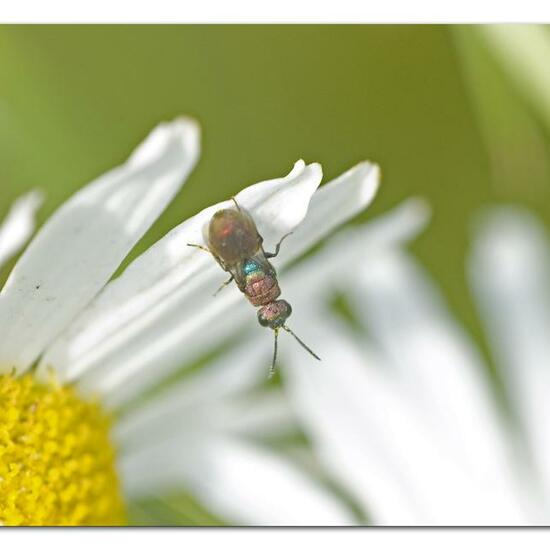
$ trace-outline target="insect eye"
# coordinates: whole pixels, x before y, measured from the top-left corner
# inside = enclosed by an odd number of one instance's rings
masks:
[[[261,310],[259,310],[258,313],[258,320],[260,325],[264,327],[265,327],[269,326],[270,322],[270,320],[263,315]]]

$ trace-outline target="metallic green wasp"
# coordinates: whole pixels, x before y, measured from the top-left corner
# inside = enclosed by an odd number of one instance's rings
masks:
[[[285,323],[293,310],[286,300],[278,299],[281,293],[276,272],[269,259],[277,256],[282,242],[288,235],[283,236],[272,254],[263,250],[263,240],[251,215],[233,199],[236,208],[223,209],[216,212],[209,223],[208,232],[208,246],[188,244],[209,252],[223,269],[230,274],[230,278],[221,285],[218,292],[233,281],[254,307],[259,307],[257,314],[260,325],[271,328],[274,332],[274,351],[269,376],[273,375],[276,367],[278,335],[280,328],[289,333],[316,359],[321,360]]]

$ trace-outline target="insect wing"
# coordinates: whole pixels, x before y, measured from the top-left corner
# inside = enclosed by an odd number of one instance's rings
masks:
[[[210,222],[208,233],[208,243],[210,251],[219,259],[220,265],[226,270],[244,260],[253,256],[261,249],[262,239],[251,216],[243,209],[224,209],[215,213]]]

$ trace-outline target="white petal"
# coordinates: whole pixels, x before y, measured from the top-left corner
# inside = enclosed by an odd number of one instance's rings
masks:
[[[314,196],[306,219],[284,242],[280,254],[277,258],[277,263],[283,265],[306,251],[320,240],[328,235],[343,223],[368,207],[376,195],[380,181],[380,170],[377,165],[367,162],[361,162],[335,179],[319,188]],[[281,209],[286,208],[283,202]]]
[[[362,507],[364,512],[369,511],[371,520],[379,524],[407,525],[417,523],[423,514],[411,491],[407,471],[392,464],[392,455],[385,449],[391,440],[398,435],[388,429],[385,411],[389,410],[393,413],[403,410],[403,404],[387,388],[378,371],[382,366],[373,354],[370,358],[366,353],[358,354],[340,335],[340,329],[335,326],[320,327],[318,323],[314,331],[298,325],[296,329],[311,345],[321,342],[322,363],[318,364],[312,362],[302,350],[289,343],[284,380],[298,417],[302,420],[305,431],[312,443],[315,454],[329,473],[351,493]],[[371,397],[375,398],[376,409],[370,411],[368,402]],[[390,399],[396,401],[397,409],[383,402]],[[315,318],[320,318],[321,314],[318,310]],[[409,436],[402,442],[409,443]]]
[[[42,203],[43,199],[42,195],[37,191],[33,191],[21,197],[14,203],[9,212],[7,217],[0,227],[0,267],[23,247],[34,231],[35,227],[35,213]]]
[[[278,388],[270,391],[256,392],[252,395],[236,397],[208,410],[206,417],[210,424],[224,432],[262,439],[294,435],[298,434],[298,427],[287,398]]]
[[[235,333],[247,319],[254,321],[254,313],[235,287],[226,288],[215,300],[211,296],[225,275],[207,254],[186,247],[187,242],[199,242],[204,226],[223,203],[210,208],[183,224],[130,266],[120,278],[109,285],[104,293],[71,333],[61,340],[44,362],[63,367],[70,365],[69,379],[73,379],[88,370],[94,369],[89,380],[83,380],[83,386],[104,393],[112,392],[114,402],[123,401],[168,371],[198,356],[223,338]],[[298,164],[287,178],[253,186],[237,195],[237,200],[250,210],[262,231],[266,231],[268,247],[293,227],[281,214],[274,215],[280,209],[296,210],[292,223],[298,223],[311,198],[307,217],[285,244],[285,263],[302,253],[304,248],[362,209],[372,198],[377,179],[377,169],[364,163],[311,196],[321,177],[319,166]],[[107,326],[112,333],[119,328],[113,338],[107,340],[101,328]],[[324,223],[317,223],[322,212]],[[326,204],[333,204],[335,208],[330,211]],[[260,196],[265,187],[265,198]]]
[[[389,525],[440,525],[513,524],[523,521],[515,503],[490,476],[488,480],[472,478],[471,473],[426,421],[413,393],[395,374],[380,356],[362,342],[354,342],[355,338],[343,326],[323,321],[327,316],[323,311],[311,311],[309,316],[319,320],[314,324],[297,322],[297,330],[312,344],[319,343],[323,361],[319,364],[310,361],[301,348],[289,347],[291,359],[285,371],[285,380],[295,407],[322,463],[365,508],[375,523]],[[477,449],[468,449],[474,455]]]
[[[109,172],[81,190],[60,207],[41,230],[18,262],[0,296],[0,364],[5,372],[15,366],[20,372],[31,365],[46,347],[88,303],[107,282],[127,254],[170,202],[195,164],[199,151],[199,129],[193,121],[179,118],[176,122],[159,125],[138,148],[124,165]]]
[[[117,448],[132,449],[156,445],[164,439],[190,431],[201,431],[205,433],[219,433],[250,437],[254,437],[259,440],[275,437],[293,436],[299,431],[287,398],[278,390],[265,391],[252,394],[242,395],[217,402],[206,395],[206,399],[191,406],[185,391],[182,387],[181,396],[183,404],[173,399],[169,401],[162,396],[147,406],[144,411],[138,409],[117,423],[113,436],[117,444]]]
[[[293,271],[288,286],[301,314],[292,319],[293,327],[322,356],[323,362],[318,368],[303,351],[291,342],[279,347],[282,358],[291,352],[295,356],[288,374],[296,374],[296,363],[311,371],[310,377],[318,378],[317,369],[324,371],[331,358],[326,355],[334,348],[345,355],[328,366],[354,386],[359,384],[354,373],[347,371],[342,365],[352,364],[359,352],[346,349],[346,343],[338,340],[338,329],[322,329],[329,312],[311,311],[312,304],[322,303],[331,286],[351,295],[350,304],[368,324],[370,331],[384,348],[383,368],[390,368],[395,380],[382,378],[376,386],[375,374],[368,380],[377,396],[388,394],[387,400],[396,399],[405,410],[396,422],[401,423],[413,418],[443,449],[433,453],[428,442],[415,442],[421,462],[431,455],[434,472],[446,472],[461,480],[463,495],[466,488],[481,502],[487,503],[488,495],[495,494],[498,506],[491,505],[496,521],[525,521],[523,512],[516,503],[514,481],[508,471],[496,416],[481,374],[482,362],[464,336],[450,320],[439,299],[418,270],[399,250],[400,240],[391,238],[407,228],[416,233],[425,219],[425,207],[410,203],[387,216],[379,228],[373,222],[365,228],[344,231],[312,259]],[[400,497],[390,481],[369,507],[369,500],[362,500],[368,509],[378,509],[378,521],[396,523],[429,523],[428,518],[439,518],[439,523],[479,523],[488,518],[487,513],[466,515],[452,512],[438,491],[439,484],[421,477],[418,469],[420,488],[415,488],[420,496],[406,504],[411,495]],[[353,456],[362,461],[356,436],[350,436],[348,456],[334,458],[332,462],[352,488],[362,486],[354,477]],[[319,389],[309,378],[304,384],[318,402],[310,407],[332,418],[337,414],[322,402]],[[335,436],[344,438],[325,445],[346,454],[344,424],[335,427]],[[316,429],[327,428],[331,423],[319,413]],[[365,408],[379,401],[366,395],[366,389],[359,389],[364,395]],[[397,456],[411,456],[411,451],[405,446],[392,452]],[[364,349],[365,362],[375,364],[381,361]],[[334,404],[334,410],[353,402],[351,394],[341,397],[345,405]],[[375,463],[372,467],[378,484],[383,474]],[[359,490],[358,499],[369,497],[366,479],[364,491]],[[338,383],[331,381],[326,384],[327,392],[333,392]],[[349,417],[359,418],[359,410],[349,411]],[[409,434],[420,428],[407,426],[405,432]],[[398,472],[389,472],[389,478],[399,477]],[[450,494],[454,486],[447,483],[446,487]],[[423,506],[430,506],[419,516]],[[380,412],[368,411],[372,417]],[[427,500],[422,506],[415,501]],[[352,264],[354,269],[341,269]],[[382,427],[387,419],[380,419]]]
[[[144,439],[150,441],[168,433],[178,433],[182,419],[192,417],[194,424],[199,414],[203,417],[211,410],[220,411],[215,407],[229,398],[240,396],[265,380],[268,371],[265,359],[270,350],[265,349],[264,342],[257,340],[245,343],[192,374],[188,374],[182,381],[172,385],[166,390],[146,403],[141,403],[137,410],[132,410],[118,421],[116,428],[117,442],[126,447]]]
[[[476,490],[488,487],[499,497],[503,517],[509,517],[506,507],[517,500],[514,476],[506,456],[509,450],[506,446],[502,420],[497,413],[496,404],[487,379],[487,370],[472,343],[450,316],[443,301],[420,268],[402,251],[384,254],[376,263],[364,262],[360,269],[359,284],[350,288],[353,296],[352,303],[357,305],[357,313],[365,322],[369,332],[384,350],[389,364],[416,401],[416,405],[424,416],[424,421],[434,431],[434,436],[450,449],[457,463],[467,472]]]
[[[354,309],[378,345],[384,350],[390,366],[417,400],[420,409],[424,409],[425,419],[454,450],[455,455],[482,478],[501,472],[503,467],[498,458],[503,452],[501,431],[493,395],[490,391],[484,363],[470,341],[450,316],[441,298],[414,261],[401,251],[388,251],[373,261],[366,261],[356,267],[355,285],[348,286]],[[470,449],[476,449],[475,456],[470,453]]]
[[[173,490],[179,486],[192,493],[208,509],[234,525],[269,526],[350,525],[354,520],[352,514],[334,497],[285,459],[259,447],[226,437],[173,439],[164,445],[151,447],[122,460],[121,469],[126,491],[132,497],[158,493],[168,489]]]
[[[292,269],[288,274],[284,282],[285,294],[294,303],[303,299],[307,302],[313,302],[324,299],[330,289],[348,290],[349,278],[355,275],[354,269],[346,269],[347,266],[363,263],[368,264],[383,251],[402,246],[416,237],[427,225],[430,215],[430,209],[423,199],[413,198],[407,200],[389,212],[362,225],[347,228],[334,236],[315,254]]]
[[[503,372],[505,382],[530,438],[538,465],[542,471],[547,494],[550,490],[550,402],[548,398],[550,378],[550,243],[545,228],[528,213],[511,209],[500,209],[488,218],[477,239],[471,263],[470,276],[490,340],[493,354]]]

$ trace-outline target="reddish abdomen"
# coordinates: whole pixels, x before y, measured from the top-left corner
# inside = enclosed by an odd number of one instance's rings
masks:
[[[253,306],[257,307],[271,303],[278,298],[281,292],[276,279],[271,276],[260,273],[256,276],[251,276],[247,277],[247,281],[244,292],[247,297]]]

